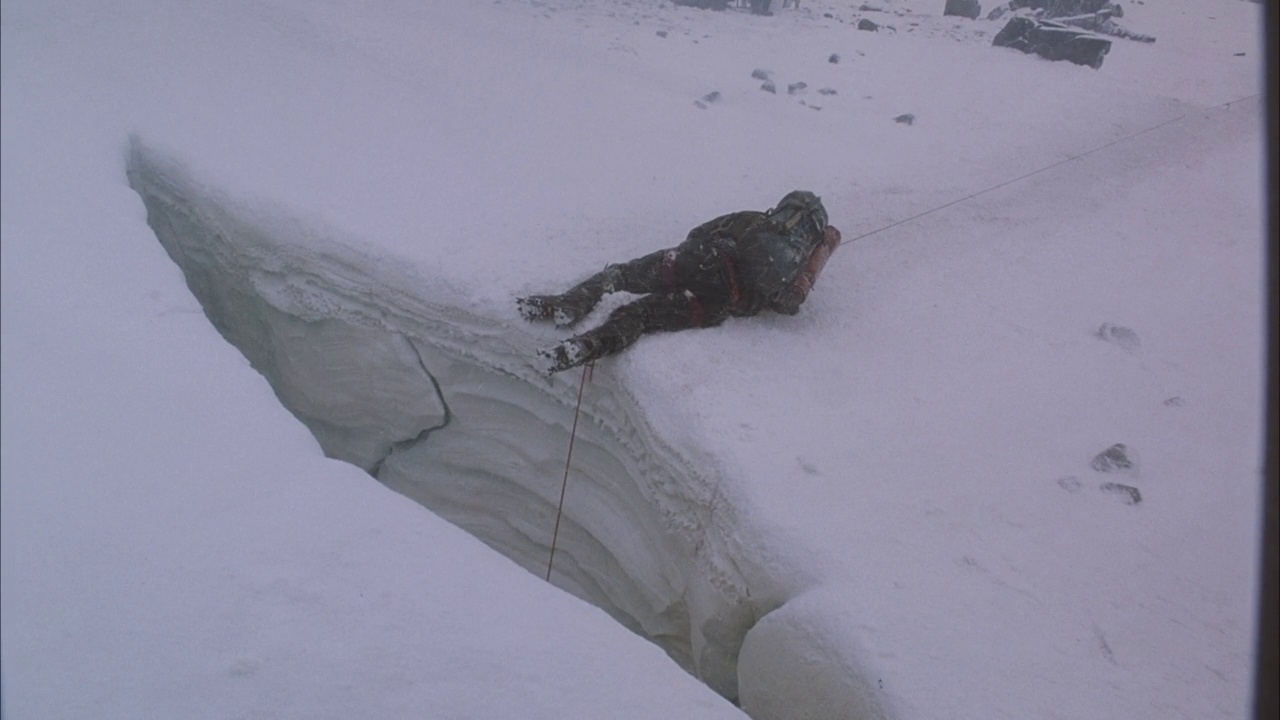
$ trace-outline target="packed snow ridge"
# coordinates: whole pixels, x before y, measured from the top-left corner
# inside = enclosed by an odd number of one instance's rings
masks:
[[[383,262],[302,228],[279,213],[253,211],[198,183],[182,165],[133,139],[128,156],[128,179],[146,205],[148,221],[217,329],[267,379],[282,403],[312,431],[327,455],[354,464],[467,531],[533,573],[545,576],[573,414],[576,383],[550,383],[527,363],[529,341],[511,319],[484,318],[446,302],[446,288],[412,287]],[[716,478],[703,477],[651,430],[627,390],[602,372],[592,378],[592,402],[583,406],[574,448],[570,491],[559,533],[552,577],[554,584],[605,610],[620,623],[661,646],[675,661],[729,699],[739,698],[738,655],[749,629],[786,599],[753,586],[737,563],[734,509],[720,497]]]

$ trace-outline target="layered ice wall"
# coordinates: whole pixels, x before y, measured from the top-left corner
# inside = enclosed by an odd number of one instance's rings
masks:
[[[449,302],[450,288],[425,286],[382,262],[291,221],[281,213],[250,208],[196,182],[185,168],[134,139],[128,154],[128,181],[144,200],[148,221],[217,329],[268,379],[282,403],[312,430],[327,455],[358,465],[388,485],[463,528],[530,571],[545,575],[573,415],[576,384],[550,383],[527,364],[534,339],[509,319],[482,317]],[[737,656],[748,630],[783,599],[762,589],[738,563],[736,510],[721,494],[721,478],[707,476],[661,440],[626,389],[604,372],[596,374],[577,429],[570,486],[551,575],[553,583],[603,609],[627,627],[661,645],[672,658],[730,700],[738,698]]]

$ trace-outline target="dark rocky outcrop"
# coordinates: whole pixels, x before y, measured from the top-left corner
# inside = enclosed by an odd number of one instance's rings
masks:
[[[994,38],[993,47],[1008,47],[1030,54],[1035,54],[1049,60],[1063,60],[1097,69],[1101,67],[1104,58],[1111,48],[1111,41],[1097,35],[1058,23],[1023,17],[1013,17]]]
[[[986,19],[995,20],[1010,11],[1028,10],[1034,19],[1047,20],[1105,35],[1147,43],[1155,42],[1156,37],[1129,30],[1116,23],[1114,19],[1124,17],[1123,7],[1112,0],[1011,0],[992,10]],[[947,0],[949,5],[956,0]]]

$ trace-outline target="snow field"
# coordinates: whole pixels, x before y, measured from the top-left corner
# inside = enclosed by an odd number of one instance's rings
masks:
[[[570,484],[569,548],[556,580],[656,642],[755,717],[1236,717],[1248,694],[1258,464],[1261,201],[1257,5],[1234,1],[1132,5],[1125,21],[1160,38],[1154,46],[1118,45],[1099,72],[987,48],[995,24],[942,18],[929,3],[885,3],[881,33],[852,31],[847,6],[815,3],[773,19],[619,2],[389,5],[243,3],[181,8],[159,3],[3,5],[3,51],[3,586],[6,711],[15,717],[175,715],[533,717],[702,717],[737,713],[642,642],[322,453],[242,359],[216,335],[153,234],[125,176],[130,136],[184,168],[180,195],[268,251],[230,261],[237,282],[225,301],[239,329],[268,318],[279,329],[245,336],[289,378],[337,378],[275,387],[320,438],[534,570],[578,377],[538,378],[531,354],[562,334],[519,321],[514,296],[557,289],[603,265],[674,241],[713,214],[768,205],[796,186],[817,190],[849,239],[1107,144],[1117,145],[840,249],[799,317],[740,320],[712,330],[649,338],[594,371],[581,459]],[[1118,441],[1134,449],[1139,469],[1120,476],[1093,471],[1089,460]],[[1130,349],[1097,336],[1107,322],[1139,338]],[[1109,481],[1139,488],[1140,504],[1100,489]],[[780,92],[761,92],[754,68],[770,69]]]

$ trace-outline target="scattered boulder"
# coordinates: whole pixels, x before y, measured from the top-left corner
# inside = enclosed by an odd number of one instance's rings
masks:
[[[1097,336],[1106,341],[1117,345],[1132,354],[1138,354],[1141,349],[1140,340],[1136,332],[1129,328],[1108,323],[1103,323],[1096,332]]]
[[[758,69],[753,70],[751,76],[752,78],[762,80],[768,80],[772,74],[771,71],[757,68]]]
[[[840,55],[833,53],[828,57],[828,62],[832,64],[838,64],[840,61]]]
[[[1124,502],[1129,505],[1135,505],[1141,502],[1142,498],[1138,488],[1128,485],[1111,482],[1107,482],[1099,486],[1102,491],[1114,494],[1119,495]]]
[[[767,92],[775,94],[777,92],[775,84],[771,81],[766,81],[761,85],[760,89]]]
[[[1174,396],[1167,399],[1163,402],[1164,405],[1172,407],[1183,407],[1186,405],[1186,401],[1180,396]]]
[[[658,37],[664,38],[668,37],[668,31],[664,30],[659,30],[655,32]]]
[[[807,83],[800,81],[788,85],[788,94],[794,95],[802,91],[807,88]]]
[[[944,16],[959,16],[974,20],[978,19],[981,13],[981,6],[979,0],[946,0],[943,12]]]
[[[1135,473],[1137,469],[1137,463],[1131,450],[1124,443],[1116,443],[1094,457],[1090,464],[1095,471],[1107,473]]]
[[[702,101],[708,103],[714,103],[719,101],[722,97],[720,91],[713,91],[703,96]]]
[[[829,96],[838,94],[836,90],[828,87],[825,87],[818,90],[818,94]]]
[[[1111,49],[1111,42],[1103,37],[1058,23],[1023,17],[1013,17],[992,40],[995,47],[1008,47],[1030,54],[1035,54],[1049,60],[1063,60],[1097,69],[1101,67],[1104,57]]]
[[[874,32],[879,30],[879,25],[868,19],[863,18],[858,21],[857,28],[859,30]]]
[[[913,124],[915,119],[914,115],[910,113],[905,113],[894,118],[894,123],[904,124],[909,126]]]

